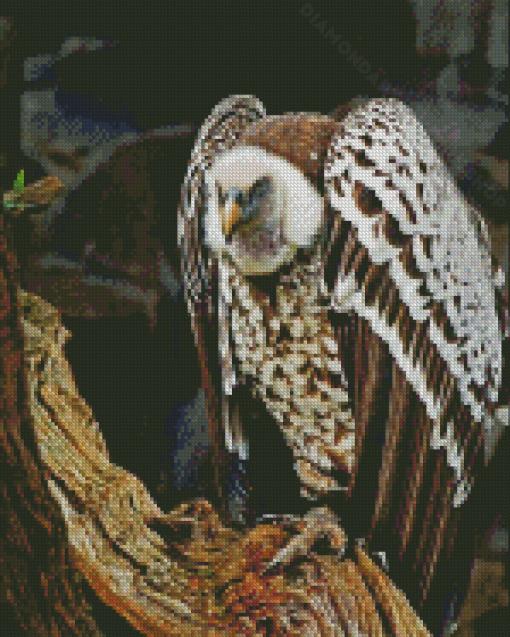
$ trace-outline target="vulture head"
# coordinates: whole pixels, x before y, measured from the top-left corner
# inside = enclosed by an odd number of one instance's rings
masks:
[[[299,169],[285,159],[256,146],[238,146],[220,155],[206,175],[206,184],[209,200],[204,226],[206,243],[218,256],[227,253],[244,275],[270,274],[292,260],[298,248],[310,246],[322,227],[324,204],[323,199],[311,183]]]

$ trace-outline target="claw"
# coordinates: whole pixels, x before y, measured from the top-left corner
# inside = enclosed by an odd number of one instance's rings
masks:
[[[340,555],[345,548],[346,542],[346,538],[345,534],[339,525],[338,518],[326,507],[320,507],[309,511],[298,524],[299,532],[283,549],[279,550],[271,562],[264,567],[261,574],[266,574],[271,570],[280,565],[284,566],[289,564],[295,559],[299,557],[308,555],[315,542],[325,536],[329,538],[332,548],[336,550]]]

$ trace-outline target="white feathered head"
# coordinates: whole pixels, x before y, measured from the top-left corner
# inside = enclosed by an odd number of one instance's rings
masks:
[[[309,247],[322,228],[324,204],[322,197],[299,169],[284,159],[256,146],[239,146],[222,154],[205,174],[208,201],[204,226],[206,244],[218,254],[228,253],[243,273],[248,275],[267,274],[274,272],[282,265],[291,261],[298,247]]]

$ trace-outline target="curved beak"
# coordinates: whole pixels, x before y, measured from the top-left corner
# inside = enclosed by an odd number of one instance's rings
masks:
[[[241,206],[237,203],[231,200],[226,207],[222,209],[222,228],[225,238],[229,238],[236,226],[239,222],[241,218],[242,213]]]

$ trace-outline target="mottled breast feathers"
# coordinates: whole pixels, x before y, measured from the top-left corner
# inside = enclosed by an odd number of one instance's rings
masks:
[[[234,415],[228,399],[239,384],[247,382],[277,422],[294,455],[296,469],[306,495],[310,496],[340,488],[330,474],[334,468],[352,469],[355,464],[355,425],[337,338],[327,312],[354,313],[367,321],[375,334],[382,339],[435,425],[428,444],[434,449],[445,448],[448,465],[454,473],[457,486],[453,499],[455,506],[463,502],[471,484],[462,452],[463,440],[456,422],[456,408],[463,404],[478,424],[493,409],[501,382],[501,358],[502,326],[496,311],[496,288],[487,235],[481,216],[461,195],[420,123],[410,109],[396,99],[373,99],[351,110],[340,122],[318,114],[290,114],[267,117],[261,102],[250,96],[232,96],[218,105],[200,130],[184,186],[179,218],[184,282],[191,316],[208,316],[215,328],[196,337],[202,340],[215,333],[217,358],[203,363],[211,368],[218,362],[221,378],[221,418],[228,449],[247,457],[248,443],[238,418]],[[273,294],[266,293],[236,255],[221,246],[222,241],[203,241],[213,222],[217,233],[222,233],[220,202],[214,218],[215,184],[210,184],[216,162],[227,159],[231,150],[245,148],[242,181],[236,184],[236,164],[232,164],[229,186],[245,187],[250,148],[263,150],[289,165],[293,191],[274,217],[282,222],[283,236],[293,247],[284,261],[274,262]],[[321,218],[306,243],[293,242],[300,225],[310,222],[300,193],[312,187],[321,206]],[[254,178],[265,178],[263,165]]]

